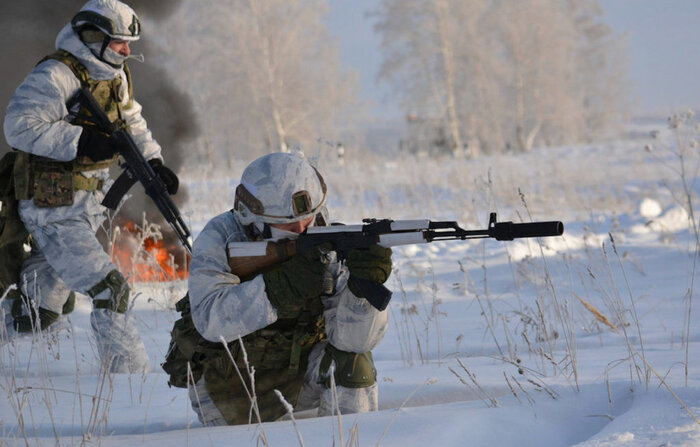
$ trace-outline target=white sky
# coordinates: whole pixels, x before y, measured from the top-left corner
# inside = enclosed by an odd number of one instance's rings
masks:
[[[636,97],[636,104],[641,111],[666,110],[700,106],[700,0],[599,0],[605,10],[608,23],[612,25],[617,34],[627,38],[629,53],[629,75],[633,85],[632,91]],[[372,28],[373,19],[366,17],[366,13],[377,7],[379,0],[331,0],[328,24],[332,32],[339,37],[344,62],[359,71],[365,96],[376,104],[373,111],[377,118],[398,118],[401,114],[396,105],[386,101],[390,91],[386,85],[376,85],[376,75],[380,66],[379,41]]]

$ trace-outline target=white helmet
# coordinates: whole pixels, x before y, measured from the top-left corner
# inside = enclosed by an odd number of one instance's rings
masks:
[[[130,41],[138,40],[140,36],[141,28],[138,17],[131,7],[117,0],[89,0],[73,18],[71,24],[78,35],[85,27],[93,27],[97,28],[107,35],[109,38]]]
[[[321,175],[307,160],[296,154],[284,153],[272,153],[254,160],[244,171],[235,194],[234,212],[241,225],[247,225],[256,222],[279,224],[301,221],[322,212],[326,201],[326,185]]]

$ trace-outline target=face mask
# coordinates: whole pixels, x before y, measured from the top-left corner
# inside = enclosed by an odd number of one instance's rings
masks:
[[[145,57],[141,54],[131,54],[126,57],[108,47],[104,48],[104,53],[100,54],[103,44],[100,42],[86,44],[93,54],[99,59],[109,64],[115,68],[120,68],[126,60],[131,59],[135,60],[139,62],[143,62]]]
[[[108,47],[104,51],[102,58],[104,61],[114,66],[122,66],[125,61],[129,57],[123,56],[115,51]]]

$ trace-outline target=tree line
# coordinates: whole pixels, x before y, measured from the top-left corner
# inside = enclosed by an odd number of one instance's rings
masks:
[[[414,138],[432,143],[435,149],[472,157],[506,150],[527,151],[535,145],[551,145],[584,141],[602,137],[616,126],[623,115],[626,99],[623,61],[620,43],[604,20],[598,0],[383,0],[377,15],[376,31],[381,35],[384,60],[380,77],[391,83],[414,124]]]
[[[597,0],[380,0],[370,17],[381,40],[383,63],[378,78],[390,85],[406,114],[406,140],[408,149],[445,152],[457,156],[477,157],[481,154],[508,151],[526,151],[535,146],[589,141],[605,136],[618,125],[624,115],[626,100],[624,60],[621,43],[606,23]],[[200,154],[214,156],[224,151],[236,156],[288,150],[297,145],[314,148],[322,140],[341,139],[343,133],[356,124],[363,112],[356,72],[341,65],[338,42],[323,20],[329,4],[327,0],[201,0],[183,3],[167,21],[156,23],[169,54],[162,60],[191,94],[202,131]]]

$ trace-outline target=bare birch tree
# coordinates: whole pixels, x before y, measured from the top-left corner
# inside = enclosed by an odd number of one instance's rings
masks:
[[[170,60],[171,70],[179,74],[180,84],[191,91],[204,127],[203,152],[210,157],[220,157],[227,152],[239,157],[253,157],[265,152],[286,151],[298,144],[307,150],[316,148],[319,139],[339,140],[343,131],[361,110],[357,94],[358,84],[356,75],[341,67],[338,46],[321,20],[327,9],[325,0],[199,0],[195,2],[184,2],[171,20],[163,26],[163,31],[172,41],[182,42],[183,33],[191,38],[183,42]]]
[[[627,101],[631,94],[625,81],[627,67],[624,42],[614,36],[612,28],[603,21],[604,13],[597,0],[567,0],[566,6],[567,12],[572,19],[578,33],[581,37],[577,50],[578,66],[576,70],[577,80],[581,93],[582,111],[584,115],[584,131],[588,139],[597,134],[619,126],[620,121],[624,118],[628,105]]]
[[[469,133],[464,134],[465,129],[463,112],[465,108],[463,103],[469,97],[460,91],[461,84],[459,77],[465,75],[459,67],[464,61],[462,51],[469,47],[465,44],[467,39],[479,39],[477,34],[463,35],[461,22],[455,18],[455,13],[471,20],[480,14],[479,1],[467,0],[462,1],[448,0],[387,0],[382,3],[375,28],[382,36],[382,47],[385,53],[385,60],[380,71],[380,78],[388,79],[403,87],[399,92],[404,106],[410,110],[420,110],[422,115],[435,117],[437,121],[434,125],[439,126],[449,139],[446,145],[454,155],[462,155],[466,146],[469,156],[478,155],[478,146],[474,132],[475,126],[466,127]]]
[[[413,121],[436,127],[448,139],[447,146],[457,156],[460,148],[465,147],[468,155],[475,156],[482,152],[496,152],[508,149],[527,151],[537,144],[549,145],[585,140],[613,123],[612,117],[620,114],[622,70],[611,55],[616,49],[616,42],[602,21],[596,0],[384,0],[377,14],[376,31],[381,34],[384,57],[380,78],[391,81],[405,108],[423,119]]]

